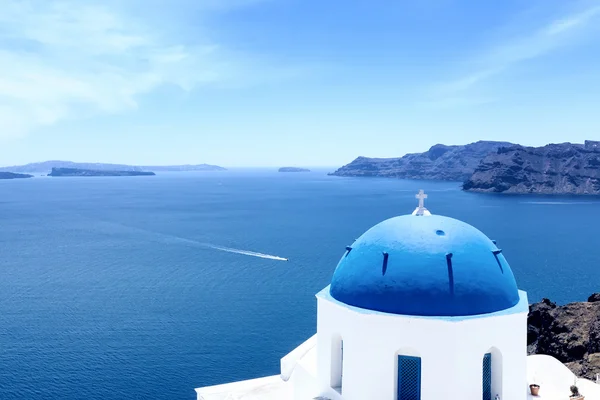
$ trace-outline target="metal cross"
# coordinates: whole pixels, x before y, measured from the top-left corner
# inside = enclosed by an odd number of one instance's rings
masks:
[[[424,200],[429,196],[423,192],[425,191],[421,189],[417,195],[415,197],[419,200],[419,204],[418,206],[419,210],[423,210],[425,208],[424,205]]]

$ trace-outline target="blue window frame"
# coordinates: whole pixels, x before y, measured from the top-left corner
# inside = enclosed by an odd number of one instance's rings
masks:
[[[482,373],[483,394],[482,399],[485,400],[492,400],[492,389],[491,391],[492,374],[491,355],[490,353],[486,353],[483,358]]]
[[[420,400],[421,396],[421,357],[402,356],[398,356],[398,400]]]

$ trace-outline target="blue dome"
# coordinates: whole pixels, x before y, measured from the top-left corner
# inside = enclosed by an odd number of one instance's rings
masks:
[[[492,313],[513,307],[519,302],[519,293],[511,268],[498,247],[483,233],[470,225],[455,219],[441,216],[418,216],[406,215],[385,220],[368,230],[343,255],[334,273],[330,287],[330,295],[340,302],[360,308],[396,314],[426,316],[463,316]]]

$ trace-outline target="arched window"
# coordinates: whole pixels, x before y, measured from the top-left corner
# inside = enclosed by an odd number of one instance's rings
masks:
[[[498,394],[502,399],[502,354],[497,348],[493,347],[484,354],[482,364],[482,400],[493,400]]]
[[[397,356],[397,400],[421,400],[421,358],[415,355],[408,355],[399,353]]]
[[[331,357],[331,379],[330,386],[339,393],[342,394],[343,372],[343,341],[340,336],[336,336],[332,338]]]
[[[482,375],[483,396],[482,399],[485,400],[492,400],[492,353],[486,353],[483,358]]]

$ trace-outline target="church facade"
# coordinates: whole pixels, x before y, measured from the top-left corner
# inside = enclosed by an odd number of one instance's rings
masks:
[[[512,270],[497,243],[469,224],[450,218],[431,214],[424,206],[425,194],[421,191],[417,196],[420,204],[412,214],[389,219],[372,227],[346,249],[333,275],[330,285],[317,294],[317,334],[281,360],[281,375],[197,389],[198,400],[254,399],[407,400],[461,399],[465,400],[530,399],[528,385],[544,376],[549,380],[545,398],[554,398],[552,393],[564,389],[550,389],[553,373],[570,380],[572,375],[564,366],[556,367],[557,360],[536,356],[533,374],[527,354],[527,326],[528,302],[526,293],[518,290]],[[591,389],[600,396],[600,386]],[[563,391],[568,398],[568,387]]]

